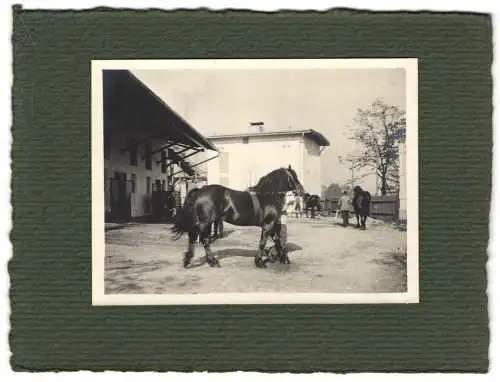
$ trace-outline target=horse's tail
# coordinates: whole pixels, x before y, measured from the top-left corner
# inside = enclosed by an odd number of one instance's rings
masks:
[[[170,230],[174,235],[171,240],[178,240],[185,233],[189,232],[195,228],[195,210],[194,212],[196,198],[199,192],[199,189],[193,189],[186,197],[183,206],[176,215],[174,219],[174,223]]]

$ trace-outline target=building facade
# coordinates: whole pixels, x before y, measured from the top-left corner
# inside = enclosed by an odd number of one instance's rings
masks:
[[[320,159],[323,148],[330,145],[328,140],[321,134],[313,130],[301,130],[299,131],[289,131],[246,134],[223,135],[207,137],[219,151],[219,157],[207,163],[207,177],[208,183],[220,184],[238,190],[244,190],[256,184],[261,177],[278,168],[292,166],[306,191],[311,194],[321,194],[321,166]]]
[[[195,160],[197,154],[208,152],[216,153],[216,148],[131,73],[124,70],[104,70],[103,75],[104,159],[104,192],[106,221],[124,221],[152,215],[165,207],[166,191],[178,191],[185,196],[188,184],[198,177]]]
[[[168,156],[159,151],[166,143],[161,141],[149,141],[145,144],[132,148],[135,142],[140,142],[140,136],[125,135],[115,137],[107,143],[105,151],[104,166],[105,196],[105,210],[110,215],[114,209],[121,209],[116,203],[126,203],[129,207],[123,205],[122,208],[129,209],[130,218],[137,218],[152,214],[152,196],[154,191],[159,190],[163,191],[172,190],[176,191],[183,197],[186,193],[186,185],[191,183],[193,178],[185,173],[177,163],[169,163]],[[162,164],[162,158],[166,163]],[[125,211],[124,216],[128,215]]]

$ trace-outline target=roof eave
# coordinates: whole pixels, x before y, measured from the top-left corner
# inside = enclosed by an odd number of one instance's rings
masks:
[[[330,142],[326,139],[326,137],[317,131],[312,129],[310,129],[303,132],[303,135],[308,137],[308,138],[312,140],[320,146],[324,146],[325,147],[330,146]]]
[[[196,145],[210,150],[217,151],[214,145],[210,142],[203,136],[183,118],[176,112],[165,102],[135,75],[132,72],[128,71],[128,74],[141,86],[148,92],[161,104],[182,124],[185,129],[189,131],[190,134],[183,134],[182,130],[178,130]],[[194,135],[197,138],[193,138]]]
[[[268,137],[284,135],[293,135],[306,136],[310,139],[314,141],[321,146],[330,146],[330,142],[326,138],[326,137],[317,131],[312,129],[307,130],[285,131],[279,131],[259,133],[248,133],[228,134],[208,136],[207,140],[213,140],[236,139],[246,137]]]

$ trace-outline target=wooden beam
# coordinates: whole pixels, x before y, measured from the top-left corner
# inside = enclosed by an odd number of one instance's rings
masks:
[[[183,157],[180,158],[183,159],[183,160],[200,152],[202,152],[205,150],[203,149],[193,149],[194,151],[193,153],[186,155]],[[176,154],[181,154],[179,153],[178,153]]]
[[[170,142],[166,145],[161,147],[161,148],[153,150],[151,154],[153,155],[166,149],[174,145],[176,145],[176,143],[174,142]]]
[[[218,154],[210,158],[198,163],[191,166],[191,168],[192,168],[196,167],[213,159],[217,158],[217,157],[221,154],[217,153]],[[179,171],[178,171],[171,175],[173,176],[185,171],[181,170]]]

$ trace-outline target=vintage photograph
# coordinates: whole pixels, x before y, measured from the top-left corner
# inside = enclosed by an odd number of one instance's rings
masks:
[[[93,305],[230,304],[419,303],[418,222],[418,59],[406,59],[136,60],[92,61],[92,177]]]

